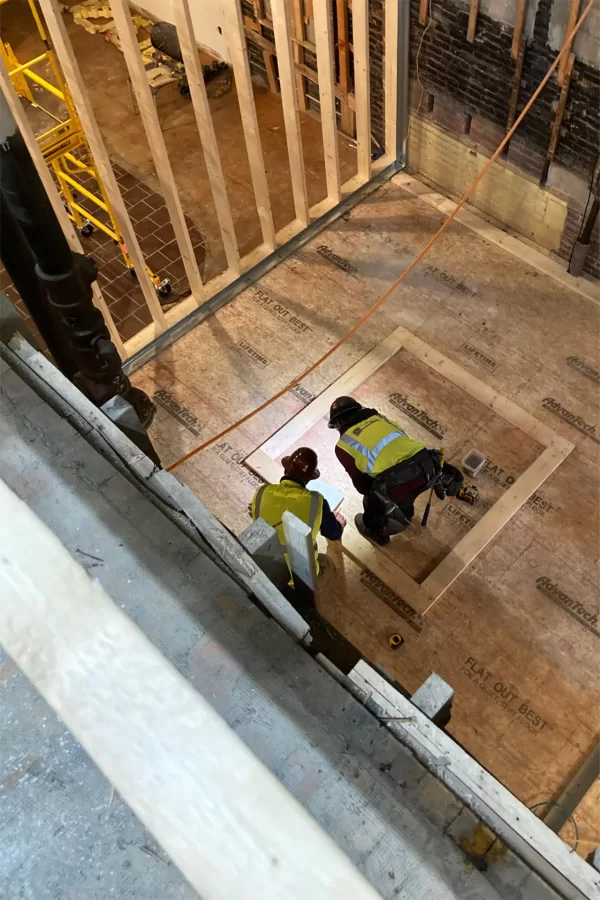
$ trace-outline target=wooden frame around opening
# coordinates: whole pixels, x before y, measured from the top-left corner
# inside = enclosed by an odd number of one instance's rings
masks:
[[[346,526],[341,548],[354,562],[370,570],[419,614],[426,614],[460,575],[570,453],[574,445],[508,399],[404,328],[400,326],[264,443],[245,460],[245,464],[268,483],[278,482],[281,476],[281,466],[275,460],[298,439],[327,414],[331,403],[337,396],[349,394],[402,349],[406,351],[544,447],[542,453],[421,583],[416,581],[385,553],[360,535],[351,521]]]

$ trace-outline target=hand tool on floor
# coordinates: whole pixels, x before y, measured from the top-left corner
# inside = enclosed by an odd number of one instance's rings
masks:
[[[457,495],[457,499],[467,503],[472,506],[478,498],[479,494],[478,490],[475,485],[462,485]]]

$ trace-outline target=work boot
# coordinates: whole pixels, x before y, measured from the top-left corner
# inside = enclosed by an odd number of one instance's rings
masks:
[[[359,533],[369,540],[381,546],[385,546],[390,543],[390,537],[385,535],[379,535],[370,531],[365,527],[363,514],[357,514],[354,519],[355,524]]]

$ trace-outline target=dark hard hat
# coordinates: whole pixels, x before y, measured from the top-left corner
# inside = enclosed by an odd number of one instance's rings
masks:
[[[349,412],[352,411],[361,409],[362,405],[357,401],[351,397],[347,396],[342,396],[335,399],[330,408],[330,413],[328,427],[335,428],[339,419]]]
[[[285,474],[302,481],[306,483],[319,477],[320,473],[318,469],[318,458],[316,452],[310,448],[306,447],[297,448],[290,456],[283,457],[282,462]]]

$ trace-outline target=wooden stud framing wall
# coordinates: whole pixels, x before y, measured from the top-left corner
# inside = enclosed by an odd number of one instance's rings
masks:
[[[296,235],[395,160],[389,153],[372,165],[370,133],[368,11],[367,0],[353,0],[353,45],[347,42],[347,6],[342,8],[342,43],[340,70],[343,74],[343,91],[335,83],[334,28],[331,0],[316,0],[304,6],[300,0],[271,0],[269,20],[265,21],[263,4],[257,1],[258,21],[270,25],[276,38],[273,44],[247,26],[242,15],[241,0],[224,0],[225,24],[257,210],[262,230],[262,244],[240,259],[230,203],[192,27],[188,0],[173,0],[173,8],[190,89],[190,93],[228,267],[226,271],[204,284],[195,258],[181,202],[145,71],[127,0],[109,0],[131,82],[191,291],[190,295],[165,311],[161,306],[130,219],[71,44],[58,0],[39,0],[50,38],[79,116],[102,182],[129,252],[153,323],[123,343],[98,288],[94,295],[122,358],[130,358]],[[246,44],[249,36],[277,60],[294,204],[294,218],[283,228],[275,232]],[[299,89],[307,76],[319,85],[327,196],[309,208],[302,145],[300,111],[305,108],[304,92]],[[336,96],[341,98],[345,124],[356,116],[358,174],[341,184],[337,138]],[[57,194],[39,152],[34,146],[33,134],[7,73],[2,71],[0,81],[19,126],[29,144],[52,203],[57,206]],[[396,132],[398,46],[392,30],[386,40],[386,135]],[[304,72],[303,57],[306,48],[316,55],[318,72]],[[315,45],[305,40],[304,16],[309,14],[315,23]],[[68,218],[61,213],[59,218],[73,247],[78,241]],[[354,95],[349,95],[349,50],[354,54]],[[397,0],[386,0],[386,23],[397,14]]]
[[[279,482],[282,467],[275,460],[328,412],[331,403],[337,396],[350,394],[402,349],[406,351],[544,447],[544,451],[481,519],[420,584],[377,547],[361,536],[351,522],[345,530],[342,545],[343,551],[358,564],[370,570],[420,615],[426,614],[458,577],[570,453],[574,445],[541,422],[411,333],[401,326],[352,367],[257,450],[247,458],[246,465],[267,482]]]

